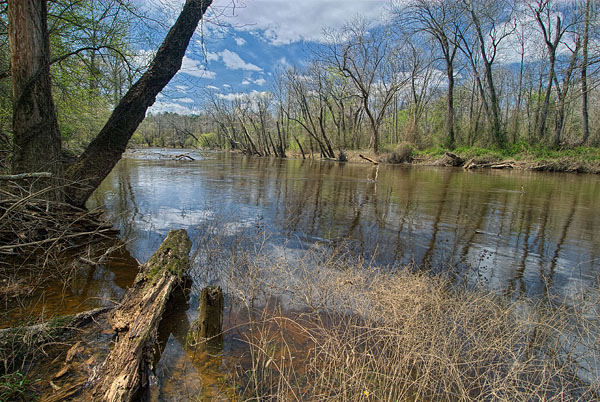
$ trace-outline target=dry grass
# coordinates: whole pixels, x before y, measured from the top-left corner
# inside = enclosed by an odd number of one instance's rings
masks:
[[[231,380],[245,400],[317,401],[416,400],[445,401],[589,401],[599,399],[600,383],[598,359],[600,353],[599,296],[590,290],[567,302],[553,300],[508,300],[490,292],[456,286],[443,277],[416,273],[408,269],[392,272],[375,268],[337,249],[316,249],[299,255],[281,255],[276,258],[261,240],[253,249],[247,247],[231,249],[219,269],[222,275],[226,272],[225,289],[248,316],[247,328],[237,335],[247,343],[247,353],[236,361],[236,373]]]

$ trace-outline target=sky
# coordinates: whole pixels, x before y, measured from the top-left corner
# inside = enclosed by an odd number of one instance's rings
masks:
[[[200,111],[203,95],[212,90],[217,96],[230,97],[240,93],[257,93],[269,90],[275,72],[295,64],[301,66],[310,58],[310,48],[324,42],[324,29],[339,29],[348,21],[358,16],[370,20],[383,20],[389,12],[389,0],[234,0],[214,0],[210,16],[199,27],[189,46],[180,71],[158,97],[150,112],[156,113],[166,111],[188,114]],[[166,20],[173,21],[183,4],[184,0],[146,0],[148,7],[164,7],[160,15]],[[149,53],[153,49],[141,49]]]

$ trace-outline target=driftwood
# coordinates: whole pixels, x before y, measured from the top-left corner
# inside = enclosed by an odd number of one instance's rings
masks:
[[[457,167],[462,166],[465,162],[465,160],[457,155],[451,152],[445,152],[444,156],[440,159],[434,163],[434,165],[439,166],[448,166]]]
[[[502,169],[510,169],[514,168],[514,162],[510,161],[503,162],[497,163],[477,163],[473,160],[469,160],[463,167],[464,169],[469,170],[481,168]]]
[[[378,165],[380,163],[378,162],[377,161],[365,156],[361,154],[359,154],[359,157],[374,164],[374,165]]]
[[[191,247],[191,242],[184,230],[170,231],[166,239],[147,263],[143,265],[133,284],[124,297],[121,304],[109,318],[109,322],[118,335],[114,346],[104,362],[94,370],[88,382],[90,389],[90,400],[111,401],[130,401],[140,397],[148,389],[149,380],[152,376],[151,368],[157,336],[157,330],[169,298],[174,290],[182,283],[182,279],[190,264],[188,255]]]

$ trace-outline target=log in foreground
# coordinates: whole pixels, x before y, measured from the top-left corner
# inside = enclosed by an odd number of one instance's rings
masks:
[[[142,268],[136,277],[133,285],[127,292],[120,306],[109,319],[110,324],[117,332],[117,339],[114,346],[105,361],[92,374],[88,383],[94,400],[111,401],[130,401],[140,397],[148,387],[158,327],[168,300],[174,289],[182,283],[182,276],[190,266],[189,255],[191,243],[185,230],[172,230],[157,251]]]

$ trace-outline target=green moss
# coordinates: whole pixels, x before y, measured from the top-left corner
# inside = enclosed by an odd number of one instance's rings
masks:
[[[189,258],[189,254],[191,247],[191,242],[184,229],[178,230],[171,230],[162,244],[146,264],[146,268],[142,273],[143,277],[147,282],[149,286],[153,284],[157,278],[161,276],[164,272],[168,272],[174,275],[179,276],[183,274],[188,268],[190,264]]]

